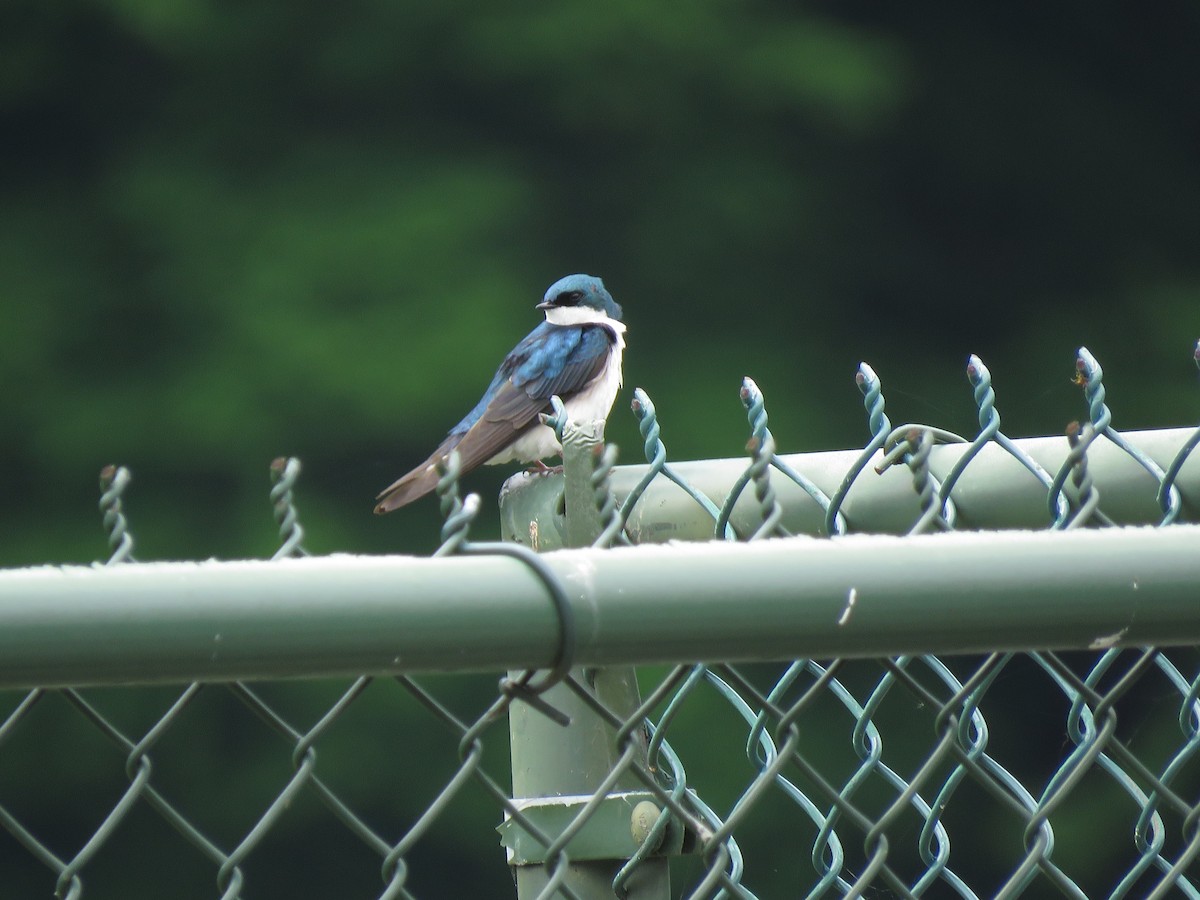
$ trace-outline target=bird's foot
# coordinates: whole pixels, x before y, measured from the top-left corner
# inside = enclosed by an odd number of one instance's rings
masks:
[[[532,475],[542,475],[561,474],[564,466],[560,465],[551,467],[547,465],[539,459],[532,465],[526,468],[526,473]]]

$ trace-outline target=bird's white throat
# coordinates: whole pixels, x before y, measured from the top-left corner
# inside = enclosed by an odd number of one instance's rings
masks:
[[[545,311],[546,322],[558,326],[570,326],[586,324],[600,324],[611,328],[619,338],[626,329],[625,324],[608,316],[605,311],[583,306],[572,307],[552,307]]]

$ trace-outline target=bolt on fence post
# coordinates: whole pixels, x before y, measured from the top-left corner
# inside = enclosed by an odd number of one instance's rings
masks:
[[[541,695],[544,701],[571,717],[565,728],[523,702],[514,702],[509,711],[513,798],[528,816],[541,824],[540,805],[549,813],[574,799],[589,800],[618,764],[624,748],[617,746],[615,730],[596,714],[566,683],[559,683]],[[564,518],[561,531],[565,547],[590,547],[605,525],[596,503],[592,475],[603,441],[603,422],[567,423],[562,426]],[[573,668],[570,676],[587,687],[616,715],[627,720],[641,703],[634,667],[610,667],[601,669]],[[614,898],[613,879],[629,858],[581,858],[575,848],[582,840],[565,848],[571,859],[565,884],[580,898]],[[650,857],[643,862],[624,885],[627,900],[667,900],[670,896],[669,873],[666,857]],[[593,816],[591,828],[613,828],[613,835],[590,834],[586,843],[590,846],[629,845],[635,822],[628,813],[615,816]],[[521,864],[514,864],[518,900],[530,900],[539,896],[551,877],[551,866],[540,861]],[[632,772],[618,780],[609,795],[645,789]],[[501,497],[501,506],[513,496],[507,489]],[[559,833],[548,827],[551,837]]]

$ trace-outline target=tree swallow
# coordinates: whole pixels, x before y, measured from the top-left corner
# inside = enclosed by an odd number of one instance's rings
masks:
[[[538,414],[551,412],[550,397],[558,395],[571,419],[581,422],[606,419],[620,386],[625,327],[621,309],[597,277],[577,273],[554,282],[536,308],[545,311],[545,319],[507,355],[478,404],[451,431],[429,458],[377,495],[376,515],[402,507],[432,491],[438,482],[437,463],[456,448],[464,474],[482,465],[512,461],[531,462],[562,452],[553,430],[539,421]]]

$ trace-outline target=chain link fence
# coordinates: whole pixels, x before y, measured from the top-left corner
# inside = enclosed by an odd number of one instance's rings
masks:
[[[750,428],[749,459],[669,464],[651,398],[634,392],[647,465],[619,467],[595,431],[550,415],[564,442],[565,478],[517,476],[500,497],[505,543],[483,545],[467,537],[480,500],[460,497],[453,458],[438,488],[445,523],[439,556],[463,567],[502,555],[512,565],[472,582],[475,593],[494,594],[497,614],[475,616],[466,646],[526,639],[538,659],[501,677],[466,674],[495,666],[430,634],[429,663],[417,648],[383,664],[365,652],[359,678],[263,682],[264,672],[315,677],[347,669],[332,648],[359,608],[326,595],[321,627],[303,635],[237,623],[205,633],[213,664],[251,679],[212,678],[178,633],[210,596],[198,587],[238,564],[210,564],[203,572],[139,562],[123,506],[130,473],[112,466],[102,473],[101,509],[112,552],[106,570],[38,569],[0,573],[0,717],[0,897],[507,897],[553,897],[957,896],[1200,897],[1200,666],[1194,512],[1200,499],[1199,429],[1124,435],[1112,428],[1099,363],[1083,349],[1076,364],[1089,415],[1060,439],[1011,440],[1002,432],[989,370],[973,356],[966,371],[980,411],[975,437],[887,420],[880,381],[865,363],[858,374],[872,439],[854,453],[778,455],[760,390],[748,378],[740,389]],[[593,634],[611,626],[585,612],[590,590],[566,575],[649,559],[619,545],[666,542],[653,560],[679,565],[654,588],[666,596],[690,591],[718,638],[690,657],[680,618],[646,616],[606,662]],[[1088,606],[1065,601],[1088,576],[1092,547],[1109,556],[1135,545],[1179,562],[1166,586],[1135,573],[1121,597],[1131,623],[1082,622],[1080,629],[1029,637],[1021,628],[1023,570],[1049,568],[1038,589],[1080,620]],[[737,636],[771,630],[753,599],[772,589],[759,547],[803,563],[782,589],[790,607],[809,604],[807,566],[823,552],[869,563],[838,581],[838,602],[805,658],[784,659]],[[293,560],[306,554],[293,495],[300,464],[276,460],[271,497],[281,537],[274,570],[256,578],[238,610],[303,619],[288,576],[318,572]],[[969,569],[947,586],[932,584],[931,567],[972,540],[1008,572],[1008,596],[984,594]],[[906,576],[929,619],[875,628],[871,577],[887,586]],[[549,632],[502,617],[513,574],[549,615]],[[1150,647],[1139,643],[1141,622],[1169,597],[1179,626]],[[993,632],[942,645],[940,617],[1000,623]],[[683,574],[731,569],[742,589],[703,591]],[[392,604],[404,605],[434,583],[384,585]],[[700,551],[674,543],[700,537],[738,544],[701,566],[722,544]],[[569,570],[548,550],[590,546]],[[165,597],[141,619],[130,596]],[[1093,534],[1068,537],[1000,531],[1017,528]],[[253,651],[237,658],[238,642],[253,630]],[[859,534],[902,533],[881,546]],[[357,572],[368,563],[351,558],[338,571]],[[854,645],[824,637],[856,632]]]

